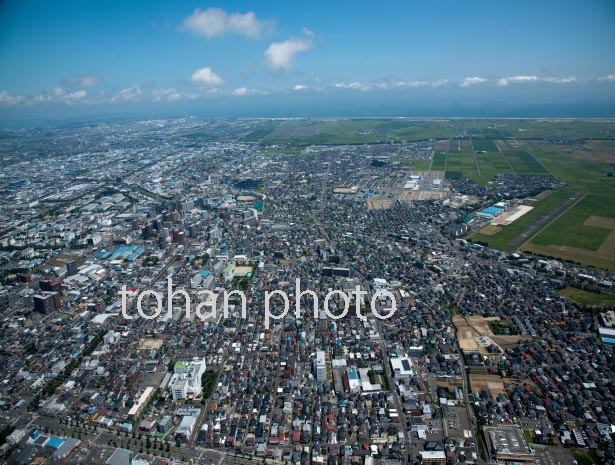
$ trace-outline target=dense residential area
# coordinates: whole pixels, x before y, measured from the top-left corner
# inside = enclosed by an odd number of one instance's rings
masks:
[[[613,122],[586,123],[500,120],[202,120],[186,117],[1,130],[2,168],[0,180],[0,461],[11,464],[328,464],[607,464],[615,461],[615,294],[613,290],[613,204],[605,202],[614,186],[603,157],[613,156]],[[573,164],[582,156],[595,162],[583,176],[550,161],[556,152]],[[555,232],[575,222],[580,230],[554,242]],[[317,134],[336,132],[339,143],[319,143]],[[401,125],[423,130],[420,137],[403,137]]]

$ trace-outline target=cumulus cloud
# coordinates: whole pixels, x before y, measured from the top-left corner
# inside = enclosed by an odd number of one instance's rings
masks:
[[[295,91],[300,91],[308,89],[308,86],[302,84],[298,84],[293,87],[294,92]]]
[[[66,101],[73,101],[82,99],[86,97],[87,93],[87,91],[83,90],[79,90],[74,92],[66,94],[65,97]]]
[[[258,38],[270,31],[272,27],[272,21],[268,20],[260,21],[253,12],[239,13],[230,13],[220,8],[214,8],[212,7],[205,10],[196,9],[193,14],[185,18],[182,24],[184,29],[209,39],[229,33],[233,33],[253,38]]]
[[[89,75],[79,75],[73,76],[63,80],[62,83],[63,86],[68,87],[91,88],[101,83],[102,78],[99,75],[91,74]]]
[[[305,38],[293,38],[280,42],[275,42],[271,44],[264,53],[266,61],[269,66],[272,70],[277,71],[288,69],[291,66],[294,56],[298,53],[306,51],[312,48],[313,44],[313,32],[306,28],[303,28]]]
[[[601,81],[615,81],[615,74],[605,75],[607,76],[598,77],[597,79]]]
[[[249,91],[250,90],[246,87],[241,87],[237,88],[232,91],[232,95],[237,96],[243,96],[248,95]]]
[[[72,92],[68,92],[59,86],[58,88],[48,89],[43,90],[41,93],[33,98],[30,104],[43,103],[61,103],[71,105],[84,100],[87,96],[87,91],[83,90],[83,89]]]
[[[156,102],[161,101],[173,102],[182,100],[185,96],[174,88],[160,88],[158,89],[154,89],[151,93],[152,101]]]
[[[225,81],[218,75],[209,67],[205,67],[195,71],[191,77],[192,82],[205,85],[212,86],[222,85]]]
[[[124,89],[109,100],[113,103],[136,102],[141,101],[143,94],[143,89],[139,85],[135,85]]]
[[[487,79],[479,77],[466,77],[461,81],[460,86],[463,87],[468,87],[487,82]]]
[[[0,105],[5,106],[12,106],[20,104],[24,102],[25,98],[22,96],[16,96],[12,95],[3,89],[1,92],[0,90]]]

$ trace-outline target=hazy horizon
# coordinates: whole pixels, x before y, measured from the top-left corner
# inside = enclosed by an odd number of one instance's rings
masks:
[[[206,117],[383,116],[470,117],[615,117],[615,3],[597,0],[589,6],[576,2],[560,2],[555,9],[550,2],[493,3],[482,1],[465,4],[449,1],[374,5],[364,2],[294,4],[227,2],[223,5],[199,2],[91,2],[87,4],[6,1],[0,5],[0,60],[4,67],[0,80],[0,121],[73,118],[193,114]]]

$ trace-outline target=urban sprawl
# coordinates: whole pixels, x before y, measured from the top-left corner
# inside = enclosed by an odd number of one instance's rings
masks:
[[[585,306],[564,295],[570,290],[612,297],[612,273],[567,260],[492,247],[470,235],[479,230],[484,235],[524,220],[547,194],[567,187],[557,176],[527,176],[506,171],[483,185],[462,176],[447,176],[447,168],[436,166],[440,155],[455,146],[471,147],[478,163],[481,152],[462,122],[450,140],[431,139],[334,145],[271,143],[246,138],[262,121],[201,121],[185,118],[111,122],[4,131],[0,140],[3,164],[0,176],[0,461],[12,464],[107,464],[111,465],[204,464],[512,464],[563,465],[588,457],[600,464],[615,462],[615,314],[609,306]],[[189,310],[189,294],[193,305],[207,305],[204,319]],[[575,195],[563,200],[562,209],[579,200]],[[176,288],[164,305],[170,279]],[[543,220],[559,215],[555,204]]]

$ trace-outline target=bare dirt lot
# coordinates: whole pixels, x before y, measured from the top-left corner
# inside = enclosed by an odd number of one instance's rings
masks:
[[[502,379],[496,375],[474,374],[470,374],[470,382],[471,388],[473,392],[480,392],[483,388],[489,391],[494,399],[500,394],[507,395]]]

